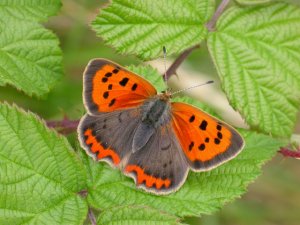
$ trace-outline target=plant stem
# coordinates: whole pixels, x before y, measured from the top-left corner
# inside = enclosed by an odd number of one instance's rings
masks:
[[[210,21],[206,24],[206,26],[209,32],[211,32],[215,31],[215,26],[217,21],[227,6],[229,4],[230,0],[222,0],[222,1],[218,7]]]
[[[92,225],[97,225],[97,222],[94,214],[91,208],[89,208],[88,211],[88,217]]]
[[[300,147],[297,147],[299,148],[295,151],[290,149],[286,147],[282,147],[278,152],[282,154],[283,156],[288,157],[295,158],[299,158],[300,160]]]
[[[79,120],[70,120],[67,118],[63,118],[65,119],[58,121],[46,121],[46,123],[49,128],[53,128],[57,129],[60,133],[64,134],[68,134],[73,132],[76,131],[77,128],[79,123]]]
[[[166,76],[163,77],[167,79],[167,80],[174,74],[176,74],[176,71],[178,68],[182,63],[190,54],[192,51],[200,47],[200,45],[196,45],[192,47],[187,49],[178,56],[172,64],[167,70],[166,72]]]

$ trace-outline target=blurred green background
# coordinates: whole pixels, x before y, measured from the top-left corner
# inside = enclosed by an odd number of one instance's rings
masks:
[[[101,41],[89,27],[90,22],[94,19],[98,12],[100,7],[104,5],[107,1],[87,0],[62,0],[63,6],[59,15],[51,18],[45,26],[52,30],[57,34],[60,40],[63,51],[65,76],[48,95],[44,96],[40,99],[28,97],[11,87],[0,87],[0,101],[6,101],[10,103],[14,103],[37,114],[42,118],[46,120],[62,119],[65,116],[71,119],[79,119],[84,113],[81,94],[82,90],[82,73],[88,61],[93,58],[98,57],[108,58],[123,65],[138,64],[142,62],[133,56],[122,56],[117,54],[113,49],[106,46]],[[246,194],[232,203],[229,203],[213,215],[206,215],[199,218],[187,218],[184,222],[188,224],[213,225],[248,225],[252,224],[263,225],[300,225],[300,161],[295,159],[286,159],[278,155],[264,167],[263,174],[254,183],[250,185]],[[218,78],[205,48],[201,48],[200,50],[194,51],[185,63],[196,72],[207,74],[217,80]],[[286,0],[300,5],[300,0]],[[296,132],[300,132],[299,127]]]

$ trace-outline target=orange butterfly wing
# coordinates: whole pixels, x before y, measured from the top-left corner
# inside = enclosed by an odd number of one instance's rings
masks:
[[[157,94],[156,89],[147,81],[141,77],[110,61],[103,59],[94,59],[89,62],[84,73],[84,89],[83,94],[85,104],[90,114],[97,114],[97,112],[110,112],[119,109],[124,109],[140,105],[144,100]]]
[[[240,152],[244,145],[244,141],[240,134],[233,128],[226,123],[222,122],[197,108],[187,104],[175,102],[176,103],[172,103],[172,125],[190,166],[192,170],[199,171],[209,170],[232,158]]]

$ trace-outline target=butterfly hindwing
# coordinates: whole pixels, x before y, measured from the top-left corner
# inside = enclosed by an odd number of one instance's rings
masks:
[[[131,151],[132,147],[132,142],[135,129],[139,122],[139,115],[140,113],[138,108],[132,108],[134,109],[121,110],[112,112],[102,113],[98,113],[98,116],[85,115],[82,119],[78,128],[79,139],[82,147],[86,150],[87,153],[97,160],[102,160],[107,162],[114,166],[118,166],[124,157]]]
[[[96,115],[100,112],[110,112],[116,110],[123,109],[140,105],[143,101],[151,96],[157,95],[156,89],[147,81],[141,77],[110,61],[103,59],[92,59],[89,63],[85,70],[83,78],[84,82],[83,98],[84,98],[85,105],[89,113]]]
[[[176,103],[172,103],[172,112],[173,120],[172,124],[177,137],[180,142],[182,148],[192,170],[197,171],[203,171],[211,169],[232,158],[240,152],[244,145],[243,139],[237,131],[226,123],[222,122],[199,109],[188,104],[175,102]]]
[[[177,190],[185,181],[188,171],[188,164],[174,133],[173,133],[171,125],[166,125],[156,129],[155,132],[143,148],[131,154],[125,167],[124,172],[129,176],[134,178],[137,186],[142,188],[147,191],[158,194],[167,194]]]

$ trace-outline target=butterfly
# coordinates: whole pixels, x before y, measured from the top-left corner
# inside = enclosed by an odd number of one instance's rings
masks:
[[[243,138],[234,128],[191,105],[183,102],[171,102],[172,94],[168,92],[158,93],[154,86],[140,76],[111,61],[104,59],[92,59],[85,69],[83,77],[83,100],[87,113],[81,118],[78,128],[79,143],[94,160],[107,162],[113,167],[117,167],[126,175],[133,178],[137,186],[148,192],[160,195],[174,192],[182,186],[190,169],[194,171],[206,171],[212,169],[236,156],[243,149],[244,143]]]

